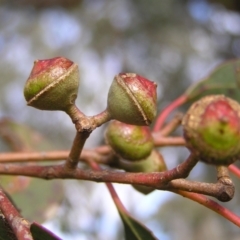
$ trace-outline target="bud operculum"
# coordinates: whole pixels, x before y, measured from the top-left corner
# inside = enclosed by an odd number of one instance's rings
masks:
[[[34,65],[30,75],[25,85],[24,91],[24,95],[28,105],[32,106],[39,109],[46,110],[61,110],[65,111],[70,105],[74,104],[77,97],[78,88],[79,82],[79,75],[78,66],[71,61],[65,58],[61,57],[56,57],[56,58],[44,60],[38,60],[34,62]]]
[[[108,97],[108,110],[114,119],[121,121],[125,123],[136,125],[148,125],[152,122],[156,115],[156,103],[157,99],[156,90],[157,85],[153,82],[134,73],[123,73],[116,76],[115,77],[109,90]]]

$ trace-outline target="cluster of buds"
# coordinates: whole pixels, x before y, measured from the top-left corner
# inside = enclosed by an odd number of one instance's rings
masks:
[[[128,162],[122,162],[119,166],[127,171],[138,172],[138,171],[145,172],[161,171],[166,168],[161,156],[153,150],[154,145],[151,133],[147,125],[151,124],[156,115],[156,105],[157,97],[156,90],[157,84],[145,78],[134,73],[122,73],[115,76],[109,90],[106,111],[110,119],[116,119],[109,124],[106,133],[106,141],[120,158]],[[62,57],[57,57],[52,59],[40,60],[35,61],[33,68],[24,88],[24,95],[28,105],[43,110],[61,110],[68,113],[69,109],[74,105],[78,94],[79,76],[78,66],[70,60]],[[152,191],[154,189],[146,188],[139,186],[134,187],[145,193]]]
[[[118,163],[118,167],[126,171],[131,172],[158,172],[165,171],[166,167],[165,163],[161,154],[154,150],[154,142],[149,127],[145,126],[141,126],[131,125],[114,120],[108,126],[106,130],[105,137],[106,141],[111,147],[115,153],[119,158]],[[148,194],[154,190],[153,188],[145,186],[137,185],[136,184],[132,186],[141,193]]]
[[[43,110],[60,110],[68,112],[68,111],[74,104],[78,94],[79,78],[79,70],[77,65],[70,60],[63,57],[57,57],[52,59],[40,60],[35,61],[33,68],[25,85],[24,91],[24,95],[28,105]],[[156,92],[156,83],[142,77],[134,73],[124,73],[116,75],[109,90],[106,110],[111,119],[115,119],[125,123],[137,125],[148,125],[152,122],[156,115],[156,101],[157,97]]]
[[[108,92],[107,106],[106,111],[110,117],[109,119],[116,119],[108,125],[105,136],[106,141],[121,160],[120,165],[123,170],[134,172],[153,172],[167,170],[161,155],[154,150],[154,144],[150,129],[146,126],[151,124],[156,115],[157,94],[156,93],[156,83],[134,73],[122,73],[115,76]],[[184,117],[182,123],[187,147],[203,161],[207,163],[218,165],[228,165],[238,159],[240,154],[240,105],[235,101],[222,95],[214,95],[205,97],[194,103],[190,108]],[[77,65],[70,60],[62,57],[57,57],[52,59],[35,61],[33,68],[24,88],[24,95],[28,105],[43,110],[61,110],[67,112],[74,105],[78,94],[79,78],[79,70]],[[149,187],[142,189],[141,186],[133,186],[145,193],[152,191]]]

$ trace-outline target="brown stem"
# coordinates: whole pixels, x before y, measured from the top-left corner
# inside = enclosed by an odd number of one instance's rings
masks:
[[[193,168],[197,163],[198,161],[198,159],[194,154],[190,154],[190,155],[184,162],[180,164],[175,168],[171,169],[173,170],[165,171],[168,172],[168,177],[166,178],[166,182],[173,180],[173,179],[184,178],[188,177],[189,174]]]
[[[17,210],[11,202],[7,197],[1,188],[0,189],[0,209],[2,213],[12,228],[18,240],[31,240],[33,239],[31,234],[30,231],[30,226],[28,222],[20,216],[19,212]]]
[[[80,118],[84,118],[85,116],[78,108],[75,104],[73,104],[70,106],[69,107],[66,112],[72,120],[73,124],[74,123],[80,119]]]
[[[108,110],[106,108],[106,110],[97,115],[93,116],[96,127],[98,127],[107,122],[111,120],[112,118]]]
[[[182,178],[186,177],[197,162],[196,158],[191,155],[185,162],[184,162],[175,168],[171,170],[163,172],[147,173],[131,173],[115,171],[109,171],[105,170],[99,171],[84,170],[76,168],[75,171],[69,171],[65,165],[51,166],[28,166],[0,164],[0,174],[11,175],[19,175],[49,179],[54,179],[58,178],[67,179],[78,179],[94,181],[99,182],[112,182],[130,184],[138,184],[160,188],[170,181],[177,178]]]
[[[228,167],[224,166],[218,166],[217,169],[217,176],[218,182],[220,182],[226,185],[228,185],[234,187],[234,185],[231,179],[230,178],[229,174]]]
[[[61,161],[67,159],[68,155],[69,155],[69,151],[51,151],[47,152],[25,152],[11,153],[13,152],[7,153],[0,153],[0,162],[3,163],[27,162],[35,162],[40,161],[42,162],[47,161],[45,162],[52,161]],[[105,145],[106,146],[100,146],[96,148],[91,150],[89,149],[83,149],[80,158],[80,160],[85,161],[88,159],[94,159],[96,162],[105,164],[109,162],[112,155],[111,149],[110,147]]]
[[[86,131],[82,132],[77,132],[70,152],[65,164],[65,168],[68,170],[72,170],[76,168],[79,161],[80,155],[82,151],[84,145],[86,141],[90,134],[90,132]]]
[[[112,171],[104,170],[98,171],[84,170],[77,168],[73,171],[66,171],[64,165],[50,166],[28,166],[18,165],[4,164],[0,164],[0,174],[5,175],[20,175],[24,176],[35,177],[45,179],[77,179],[93,181],[98,182],[110,182],[130,184],[141,184],[151,186],[160,187],[165,179],[169,179],[169,175],[168,172],[154,173],[131,173],[116,171]]]
[[[216,167],[217,169],[217,177],[218,181],[220,178],[224,178],[225,177],[229,178],[229,174],[228,167],[224,166],[218,166]]]
[[[230,201],[233,198],[234,194],[234,186],[232,185],[225,184],[221,182],[213,183],[204,183],[200,182],[190,181],[183,179],[178,179],[170,181],[166,186],[166,190],[182,190],[190,192],[201,193],[205,195],[211,196],[216,198],[221,201],[224,202]]]

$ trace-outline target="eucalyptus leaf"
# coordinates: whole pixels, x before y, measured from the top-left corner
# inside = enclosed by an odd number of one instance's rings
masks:
[[[61,203],[64,196],[63,189],[63,180],[53,181],[45,181],[43,180],[20,176],[0,176],[1,185],[6,192],[11,196],[11,200],[15,203],[20,210],[23,216],[30,221],[37,220],[38,222],[42,222],[52,217]],[[44,138],[40,133],[24,125],[5,118],[0,120],[0,145],[8,144],[3,148],[9,151],[25,152],[26,151],[46,151],[55,148],[53,143]],[[22,163],[28,165],[33,163]],[[44,163],[45,165],[50,163]]]
[[[191,86],[186,90],[185,94],[183,94],[187,96],[187,102],[193,102],[199,99],[204,96],[214,94],[223,94],[226,96],[236,100],[236,101],[240,102],[240,59],[233,60],[228,61],[220,65],[211,72],[210,75],[197,83]]]
[[[31,224],[30,229],[31,232],[34,240],[61,240],[61,239],[51,232],[42,226],[34,222],[34,223]]]
[[[157,239],[149,229],[137,220],[135,219],[129,214],[125,211],[121,210],[121,208],[117,207],[123,223],[124,227],[125,235],[125,239],[128,240],[157,240]]]

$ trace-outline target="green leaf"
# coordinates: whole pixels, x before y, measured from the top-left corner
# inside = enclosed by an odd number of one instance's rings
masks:
[[[117,207],[123,223],[125,232],[125,236],[126,240],[157,240],[157,239],[149,229],[137,220],[132,217],[128,212],[121,210],[121,208],[117,206]]]
[[[12,200],[17,206],[21,210],[21,214],[30,221],[37,220],[38,222],[42,222],[52,217],[61,203],[64,196],[63,187],[63,180],[53,181],[45,181],[43,180],[20,176],[0,176],[1,185],[4,189],[11,197]],[[0,120],[0,149],[3,144],[7,144],[4,148],[5,151],[18,151],[22,152],[27,151],[46,151],[55,148],[53,144],[45,139],[40,133],[22,124],[21,124],[5,118]],[[28,165],[33,163],[22,163]],[[44,163],[45,165],[50,163]]]
[[[214,94],[223,94],[234,99],[239,102],[240,102],[240,59],[235,59],[237,60],[232,60],[224,63],[218,66],[209,76],[195,84],[189,88],[187,90],[184,95],[186,95],[188,99],[188,102],[193,102],[204,96]]]
[[[31,224],[30,229],[31,232],[34,240],[61,240],[61,239],[51,232],[42,226],[34,222],[34,223]]]

